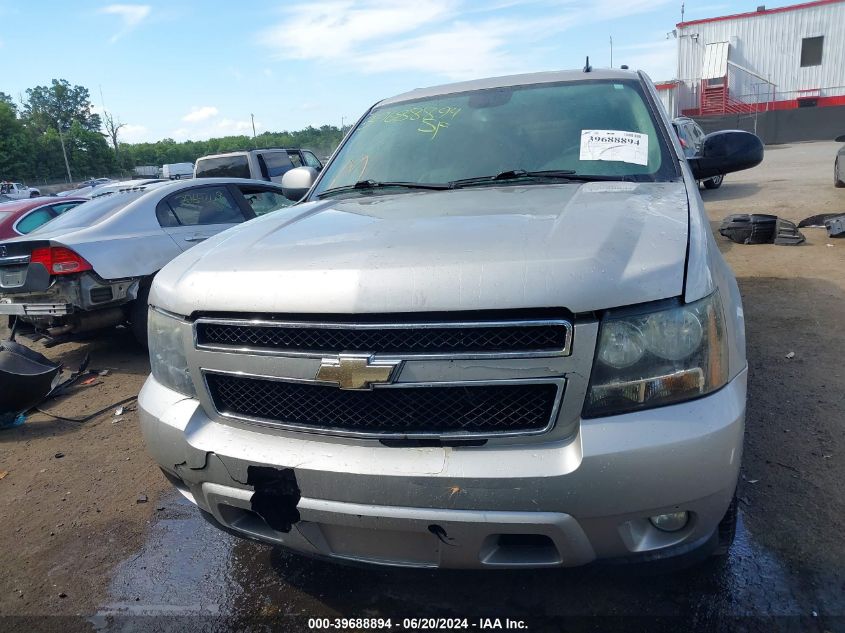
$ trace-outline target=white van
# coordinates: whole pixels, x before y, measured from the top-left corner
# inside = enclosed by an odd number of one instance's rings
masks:
[[[224,177],[247,178],[276,182],[280,182],[284,173],[296,167],[308,166],[320,171],[323,165],[312,151],[300,149],[272,148],[268,149],[240,151],[206,156],[197,159],[194,171],[194,178],[209,177]]]
[[[161,176],[163,179],[176,180],[193,177],[194,169],[194,164],[189,162],[182,162],[184,163],[166,164],[162,165],[162,174]]]

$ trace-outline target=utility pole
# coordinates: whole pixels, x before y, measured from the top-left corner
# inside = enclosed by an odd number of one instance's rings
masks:
[[[257,148],[256,132],[254,118],[254,114],[251,113],[251,119],[253,134],[254,143],[254,147]]]
[[[613,40],[611,35],[610,38],[610,68],[613,68]]]
[[[64,142],[60,124],[57,122],[57,129],[59,136],[65,164],[67,172],[68,182],[69,184],[72,183],[72,176],[69,164]]]

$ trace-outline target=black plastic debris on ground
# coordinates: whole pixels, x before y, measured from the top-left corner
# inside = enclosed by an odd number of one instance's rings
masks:
[[[24,413],[44,399],[52,390],[53,382],[61,368],[60,364],[55,363],[38,353],[12,341],[0,342],[0,383],[3,387],[0,391],[0,422],[17,418],[19,414]]]
[[[798,228],[826,228],[826,223],[830,220],[838,217],[845,216],[845,212],[839,212],[818,214],[802,219],[798,224]]]
[[[795,223],[778,217],[776,225],[776,231],[774,239],[774,244],[779,245],[797,245],[805,242],[805,237],[798,229]]]
[[[719,231],[721,235],[737,243],[744,244],[761,244],[772,243],[780,245],[797,245],[804,242],[805,238],[794,223],[768,214],[733,214],[728,216],[722,221]]]
[[[840,215],[840,216],[826,220],[824,223],[830,237],[845,237],[845,215]]]

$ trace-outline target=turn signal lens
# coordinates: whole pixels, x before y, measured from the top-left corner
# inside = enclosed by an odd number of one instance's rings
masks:
[[[51,275],[58,275],[76,273],[89,270],[93,270],[92,266],[83,258],[72,250],[65,247],[42,247],[33,250],[30,257],[30,263],[39,263],[43,265]]]

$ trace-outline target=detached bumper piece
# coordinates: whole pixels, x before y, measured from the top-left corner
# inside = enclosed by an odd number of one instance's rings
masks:
[[[829,237],[845,237],[845,214],[825,221],[824,224],[828,231]]]
[[[60,369],[60,365],[52,362],[42,355],[14,342],[8,341],[0,343],[0,404],[0,426],[11,423],[20,414],[25,412],[43,400],[51,390],[55,379]]]
[[[760,244],[773,243],[777,245],[797,245],[804,242],[805,238],[794,223],[769,214],[733,214],[726,217],[721,223],[719,231],[721,235],[737,243],[744,244]]]

